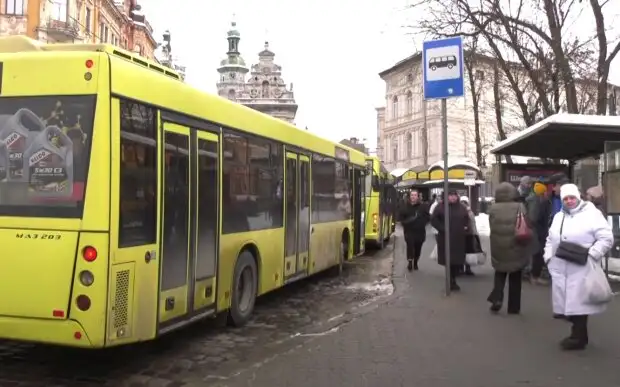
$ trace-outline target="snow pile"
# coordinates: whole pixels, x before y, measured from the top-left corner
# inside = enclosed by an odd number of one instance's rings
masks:
[[[475,217],[477,231],[480,236],[490,236],[490,231],[489,218],[487,214],[482,213]]]
[[[393,293],[394,289],[392,282],[390,278],[383,278],[383,279],[369,283],[370,282],[362,283],[354,283],[346,287],[351,290],[360,290],[366,292],[371,293],[376,296],[386,295],[390,295]]]

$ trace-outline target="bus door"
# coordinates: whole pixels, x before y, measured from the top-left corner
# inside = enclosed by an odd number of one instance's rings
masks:
[[[306,275],[308,271],[309,255],[310,223],[310,165],[308,156],[287,152],[285,170],[285,248],[284,265],[285,281],[290,281]]]
[[[354,226],[353,224],[354,239],[353,254],[357,255],[363,252],[364,246],[365,227],[364,218],[365,201],[364,184],[364,175],[360,169],[355,168],[353,171],[353,214]]]
[[[217,192],[219,187],[218,168],[219,143],[217,135],[206,132],[191,133],[187,127],[165,122],[164,127],[164,146],[162,163],[163,173],[162,197],[163,201],[162,238],[162,255],[160,282],[159,313],[160,332],[169,330],[186,321],[191,316],[212,313],[215,300],[215,275],[217,264],[217,240],[219,221]]]

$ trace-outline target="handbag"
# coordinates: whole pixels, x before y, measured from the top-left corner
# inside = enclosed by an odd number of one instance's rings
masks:
[[[578,244],[561,240],[555,253],[555,256],[569,262],[583,266],[587,263],[588,259],[589,252],[589,248],[584,247]],[[560,240],[562,236],[565,215],[563,213],[563,217],[560,229]]]
[[[521,205],[518,210],[515,228],[515,236],[517,243],[524,244],[528,243],[532,237],[532,232],[530,228],[527,224]]]

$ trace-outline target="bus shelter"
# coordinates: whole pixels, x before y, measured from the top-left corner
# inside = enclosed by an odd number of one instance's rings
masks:
[[[532,126],[500,142],[491,149],[491,153],[498,155],[526,156],[551,159],[560,159],[568,162],[569,170],[569,177],[572,176],[574,165],[579,160],[591,157],[602,158],[601,175],[605,196],[605,207],[608,219],[614,231],[615,241],[610,257],[606,262],[606,271],[613,274],[620,274],[620,116],[602,116],[571,114],[557,114],[547,118]]]
[[[390,173],[395,177],[397,182],[396,187],[401,194],[405,194],[412,189],[418,189],[423,182],[428,180],[429,174],[427,165],[421,165],[409,168],[400,168],[393,171]],[[429,196],[421,192],[427,200]]]

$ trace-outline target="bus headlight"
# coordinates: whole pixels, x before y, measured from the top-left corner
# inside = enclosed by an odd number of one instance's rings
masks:
[[[92,285],[94,282],[94,277],[93,273],[87,270],[85,270],[80,272],[79,277],[81,284],[87,287]]]

